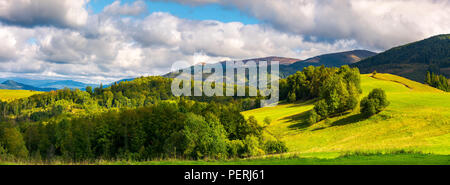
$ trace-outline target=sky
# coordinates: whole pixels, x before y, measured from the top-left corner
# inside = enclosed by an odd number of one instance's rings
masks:
[[[11,77],[22,77],[34,79],[72,79],[88,83],[108,83],[125,78],[163,74],[169,72],[173,62],[184,61],[193,64],[201,62],[212,62],[270,56],[278,56],[304,59],[322,54],[358,49],[364,49],[380,52],[396,46],[423,39],[436,35],[450,33],[450,1],[445,0],[257,0],[123,0],[0,0],[0,78]]]

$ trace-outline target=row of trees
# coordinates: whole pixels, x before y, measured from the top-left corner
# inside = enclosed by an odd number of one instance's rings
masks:
[[[440,89],[447,92],[450,92],[450,88],[449,79],[442,75],[438,75],[433,73],[430,73],[428,70],[425,82],[429,85],[436,88]]]
[[[10,155],[17,158],[29,158],[47,160],[58,159],[74,161],[79,161],[99,159],[121,159],[144,160],[159,158],[182,158],[189,159],[212,158],[246,157],[268,153],[278,153],[288,150],[283,143],[276,140],[267,140],[262,137],[263,129],[252,116],[246,120],[241,114],[238,106],[231,104],[225,105],[221,104],[196,102],[182,99],[178,101],[166,102],[159,102],[153,105],[138,108],[119,111],[110,111],[96,115],[91,115],[69,119],[65,118],[44,123],[40,122],[24,124],[0,123],[0,155]]]

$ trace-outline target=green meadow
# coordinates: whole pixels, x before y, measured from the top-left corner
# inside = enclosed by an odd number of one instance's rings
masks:
[[[261,123],[267,116],[273,121],[267,127],[267,131],[287,144],[290,153],[315,157],[339,155],[343,153],[353,152],[376,153],[389,153],[394,151],[403,150],[413,152],[446,155],[450,155],[450,94],[436,89],[398,76],[387,74],[376,74],[375,76],[369,75],[362,75],[361,84],[363,91],[362,97],[367,95],[373,88],[381,88],[385,90],[390,104],[384,111],[367,119],[361,116],[358,109],[340,116],[327,119],[312,125],[307,124],[304,120],[307,111],[313,108],[313,102],[303,102],[291,104],[284,104],[274,107],[269,107],[242,112],[246,117],[253,116]]]
[[[162,160],[155,160],[142,162],[130,161],[102,161],[102,160],[74,163],[70,163],[59,161],[55,161],[48,163],[28,161],[14,162],[0,162],[0,165],[82,165],[450,165],[450,155],[440,155],[416,153],[404,152],[394,152],[396,153],[384,154],[379,153],[369,154],[358,153],[352,154],[346,154],[338,156],[330,155],[322,155],[322,157],[311,157],[307,155],[284,155],[268,156],[256,158],[246,159],[222,160],[186,160],[174,159],[170,160],[166,159]]]
[[[24,90],[8,90],[0,89],[0,100],[8,102],[16,99],[25,98],[31,96],[35,94],[39,94],[43,92],[36,91]]]
[[[98,164],[123,165],[450,165],[450,157],[446,155],[414,154],[403,153],[405,154],[390,154],[386,155],[382,154],[362,155],[354,155],[342,156],[334,158],[325,158],[303,157],[296,156],[286,157],[271,157],[252,159],[246,159],[223,161],[194,161],[166,160],[160,161],[138,162],[128,162],[100,163]]]

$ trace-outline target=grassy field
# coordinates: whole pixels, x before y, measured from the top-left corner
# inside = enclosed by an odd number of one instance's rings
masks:
[[[165,161],[133,162],[123,162],[107,163],[105,164],[118,165],[450,165],[450,157],[446,155],[412,154],[390,154],[386,155],[378,154],[372,155],[353,155],[334,158],[314,158],[292,157],[274,157],[254,159],[246,159],[226,161],[181,161],[177,160],[169,161]]]
[[[373,88],[381,88],[386,91],[388,99],[391,103],[386,110],[368,119],[363,119],[359,114],[359,110],[337,117],[331,118],[309,126],[303,121],[307,111],[313,108],[312,102],[292,104],[282,104],[278,106],[247,111],[242,113],[247,117],[253,115],[261,124],[266,116],[270,117],[273,121],[267,128],[268,132],[280,139],[285,141],[291,153],[315,157],[336,157],[343,153],[350,152],[367,152],[388,153],[393,151],[400,150],[446,155],[450,155],[450,93],[446,93],[431,87],[390,74],[378,74],[373,77],[368,75],[362,75],[363,96],[367,95]]]
[[[0,89],[0,100],[3,101],[8,101],[8,102],[13,100],[27,97],[31,96],[35,94],[39,94],[43,92],[36,91],[24,90],[6,90]]]
[[[414,153],[394,153],[390,154],[362,154],[344,155],[332,158],[318,158],[293,155],[295,156],[287,156],[283,155],[252,159],[220,160],[209,161],[199,160],[195,161],[183,160],[157,160],[144,162],[124,161],[102,161],[78,163],[54,162],[50,165],[450,165],[450,155],[438,155]],[[49,164],[38,162],[39,163],[30,162],[0,162],[0,165],[38,165]]]

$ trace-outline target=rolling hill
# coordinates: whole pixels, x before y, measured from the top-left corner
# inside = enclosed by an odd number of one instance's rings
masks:
[[[40,88],[24,84],[16,82],[12,80],[8,80],[0,84],[0,89],[18,90],[24,90],[41,91],[49,91],[56,90],[56,88]]]
[[[438,74],[442,74],[448,78],[450,75],[450,34],[440,35],[426,39],[390,49],[375,56],[366,59],[352,65],[358,67],[362,73],[369,73],[375,70],[378,72],[395,74],[401,76],[420,82],[425,82],[426,72],[431,71]]]
[[[348,153],[389,153],[397,151],[406,151],[450,155],[450,94],[428,86],[394,75],[377,73],[375,76],[361,75],[361,82],[364,97],[374,88],[381,88],[386,91],[388,99],[391,103],[386,110],[367,119],[361,117],[358,110],[338,117],[330,118],[310,126],[304,122],[308,110],[313,108],[313,101],[290,104],[283,104],[273,107],[268,107],[242,112],[247,118],[253,114],[260,124],[268,116],[272,121],[266,129],[274,136],[286,142],[289,149],[291,154],[298,154],[302,156],[333,158]]]
[[[355,50],[351,51],[327,54],[314,57],[301,61],[296,62],[290,65],[284,66],[280,66],[280,76],[283,78],[295,73],[297,71],[301,70],[305,67],[312,65],[315,66],[319,66],[323,65],[327,67],[339,67],[343,65],[347,65],[352,64],[358,62],[363,59],[376,55],[376,53],[370,51],[364,50]]]

